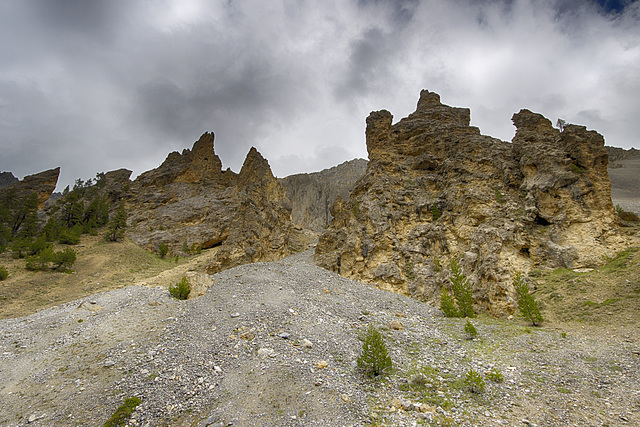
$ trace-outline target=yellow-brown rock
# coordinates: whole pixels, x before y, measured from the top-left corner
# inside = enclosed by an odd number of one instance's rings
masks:
[[[512,279],[517,271],[525,272],[537,267],[595,267],[621,247],[621,240],[615,232],[615,220],[607,171],[607,154],[602,136],[581,126],[568,125],[562,133],[541,115],[523,110],[512,117],[518,132],[511,143],[483,135],[478,128],[470,126],[470,110],[442,105],[438,94],[423,90],[415,112],[395,124],[389,111],[372,112],[367,119],[366,137],[369,160],[367,171],[347,200],[337,200],[332,209],[334,220],[320,238],[316,252],[316,262],[321,266],[379,287],[435,302],[443,285],[448,284],[448,265],[452,259],[458,259],[473,284],[476,307],[498,315],[511,313],[515,307]]]
[[[290,254],[289,237],[292,231],[291,212],[291,207],[283,186],[273,175],[268,163],[253,146],[247,156],[238,177],[233,193],[233,197],[238,203],[227,226],[228,234],[208,269],[210,273],[216,272],[242,264],[260,261],[273,261]]]

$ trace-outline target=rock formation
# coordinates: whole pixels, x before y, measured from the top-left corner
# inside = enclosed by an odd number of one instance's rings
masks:
[[[369,161],[366,173],[346,201],[339,199],[332,208],[333,221],[320,238],[315,257],[317,264],[347,276],[425,300],[435,300],[443,285],[448,286],[448,263],[457,258],[472,282],[476,307],[500,315],[513,312],[515,305],[512,279],[517,271],[527,272],[536,267],[596,267],[622,244],[615,233],[615,219],[607,172],[607,154],[602,136],[581,126],[568,125],[562,133],[541,115],[523,109],[512,117],[517,130],[512,144],[481,134],[478,128],[470,126],[470,110],[442,105],[438,94],[422,90],[416,111],[394,125],[389,111],[373,111],[367,119],[366,138]]]
[[[15,190],[18,197],[22,197],[30,193],[35,192],[38,196],[38,209],[42,209],[44,204],[54,191],[56,187],[60,171],[60,167],[24,177],[22,181],[15,181],[11,184],[4,187],[0,188],[0,194],[9,191]]]
[[[291,253],[288,240],[292,231],[291,212],[291,206],[283,187],[274,177],[268,163],[258,152],[255,148],[251,148],[241,169],[233,195],[237,205],[233,210],[233,214],[227,226],[228,234],[226,239],[209,268],[209,272],[216,272],[243,264],[260,261],[274,261]]]
[[[215,185],[225,187],[232,185],[235,177],[234,173],[230,171],[222,171],[222,165],[221,161],[214,151],[214,135],[211,131],[202,135],[194,144],[191,150],[185,149],[182,153],[174,152],[170,153],[160,167],[142,174],[136,179],[136,183],[144,187],[151,186],[160,187],[175,183],[182,183],[204,185]]]
[[[330,210],[337,197],[348,198],[358,179],[362,177],[366,171],[367,161],[363,159],[355,159],[319,172],[292,175],[279,180],[286,190],[287,196],[292,204],[292,221],[295,226],[310,229],[320,233],[333,219]]]
[[[222,171],[222,163],[214,151],[214,133],[204,133],[191,150],[171,153],[159,168],[141,174],[131,185],[127,197],[130,227],[127,234],[136,244],[156,252],[161,243],[167,244],[171,254],[184,254],[184,249],[196,247],[204,249],[219,247],[215,257],[207,271],[214,272],[248,262],[275,260],[290,253],[289,238],[293,231],[291,225],[291,207],[282,186],[273,175],[267,162],[255,148],[250,149],[239,175],[229,170]]]

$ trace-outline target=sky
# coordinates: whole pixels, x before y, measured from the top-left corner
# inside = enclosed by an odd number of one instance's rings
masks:
[[[558,118],[603,133],[607,145],[640,149],[640,2],[619,0],[198,0],[3,0],[0,4],[0,171],[10,171],[19,178],[58,166],[62,167],[58,190],[80,178],[86,180],[101,172],[127,167],[134,177],[161,164],[169,152],[190,148],[203,132],[214,131],[216,152],[226,167],[238,172],[252,145],[268,160],[276,177],[321,170],[357,157],[366,158],[365,119],[372,110],[391,110],[395,122],[415,110],[421,88],[439,93],[444,104],[471,108],[472,123],[484,133],[510,142],[515,132],[510,117],[522,107],[543,114],[555,124]]]

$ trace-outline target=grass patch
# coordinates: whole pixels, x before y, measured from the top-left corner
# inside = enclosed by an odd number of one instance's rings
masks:
[[[119,407],[117,409],[111,417],[105,422],[104,427],[116,427],[125,425],[127,420],[129,419],[135,409],[141,402],[140,398],[135,397],[131,397],[125,399],[123,404]]]
[[[639,248],[629,248],[620,252],[613,258],[607,260],[607,264],[600,269],[602,271],[608,273],[613,273],[624,269],[628,266],[628,262],[634,253],[638,252]]]

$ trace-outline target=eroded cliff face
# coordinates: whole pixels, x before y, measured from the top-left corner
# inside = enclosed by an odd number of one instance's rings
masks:
[[[355,159],[319,172],[291,175],[280,180],[286,191],[288,197],[292,204],[292,219],[295,226],[320,232],[332,221],[333,217],[330,212],[331,208],[338,196],[346,200],[357,181],[366,173],[367,161],[363,159]]]
[[[433,302],[448,282],[448,265],[453,258],[458,260],[472,281],[477,308],[499,315],[511,313],[515,307],[512,279],[517,271],[526,272],[537,267],[597,267],[624,244],[615,232],[615,219],[607,170],[607,154],[602,136],[581,126],[568,125],[562,133],[541,115],[523,109],[512,117],[517,130],[512,144],[481,134],[478,128],[470,126],[470,110],[442,105],[438,94],[422,90],[416,111],[394,125],[389,111],[372,112],[367,119],[366,137],[369,160],[367,171],[347,200],[338,200],[332,208],[333,222],[321,236],[315,256],[317,264],[346,276],[374,284],[379,287]]]
[[[171,153],[159,168],[144,173],[131,183],[126,200],[130,226],[126,234],[137,244],[149,250],[157,251],[160,244],[164,242],[169,248],[170,254],[184,255],[184,248],[199,247],[203,249],[219,247],[214,260],[207,271],[214,272],[248,262],[267,261],[275,260],[290,253],[288,244],[291,231],[291,208],[283,187],[274,177],[266,160],[253,147],[248,154],[239,175],[229,170],[222,171],[222,163],[215,153],[213,133],[204,133],[191,150]]]

